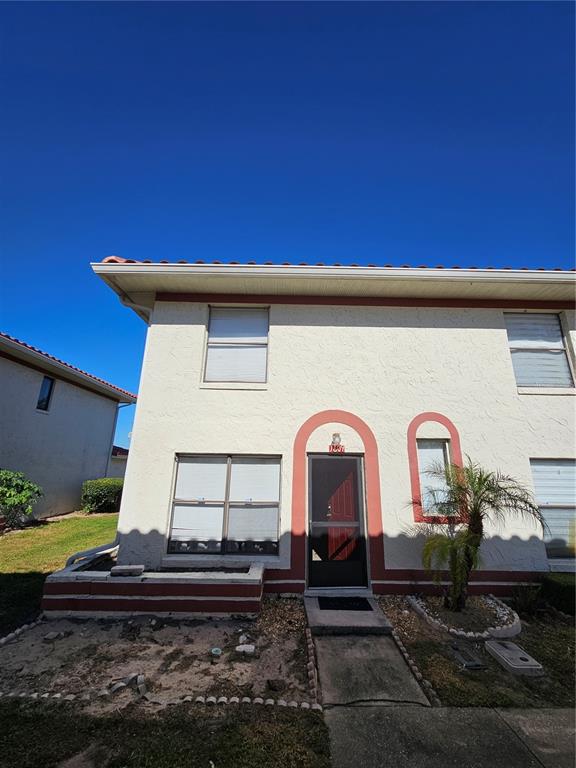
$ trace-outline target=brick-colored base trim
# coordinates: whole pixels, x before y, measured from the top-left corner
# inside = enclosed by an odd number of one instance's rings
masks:
[[[184,597],[188,596],[211,597],[227,597],[260,598],[262,593],[262,584],[249,585],[220,583],[171,583],[125,582],[120,580],[110,581],[91,581],[87,580],[77,581],[62,581],[55,580],[46,582],[43,595],[87,595],[144,597]]]
[[[162,613],[259,613],[261,604],[259,600],[203,600],[185,599],[173,600],[168,597],[143,600],[136,597],[132,598],[126,597],[110,598],[63,596],[45,596],[42,601],[42,610],[49,615],[50,611],[77,611],[86,612],[97,611],[111,613],[121,612]]]

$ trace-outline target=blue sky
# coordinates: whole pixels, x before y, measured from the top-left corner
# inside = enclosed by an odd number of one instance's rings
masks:
[[[574,256],[574,6],[569,2],[279,3],[45,3],[0,3],[0,181],[1,203],[0,328],[118,385],[136,391],[146,328],[92,273],[88,264],[111,254],[137,259],[201,259],[572,267]],[[120,419],[117,442],[127,446],[132,407]]]

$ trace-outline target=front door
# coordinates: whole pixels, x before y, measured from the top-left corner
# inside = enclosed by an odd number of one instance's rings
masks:
[[[367,583],[366,550],[362,506],[360,459],[356,457],[344,456],[317,455],[309,457],[309,526],[308,549],[308,587],[365,587]]]

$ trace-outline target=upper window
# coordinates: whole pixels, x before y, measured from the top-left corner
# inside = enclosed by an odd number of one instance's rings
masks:
[[[279,497],[280,487],[280,460],[276,458],[252,458],[232,456],[201,456],[197,457],[179,457],[173,505],[173,515],[168,552],[175,554],[278,554]]]
[[[518,387],[572,388],[574,384],[565,346],[559,316],[555,314],[506,313],[505,318],[513,365]]]
[[[446,489],[446,480],[436,472],[444,470],[450,462],[449,449],[449,441],[444,439],[417,439],[418,455],[418,464],[420,480],[422,510],[426,512],[435,504],[444,501]]]
[[[530,459],[535,489],[535,495],[546,524],[544,537],[548,558],[574,558],[576,554],[576,460],[568,459]]]
[[[50,404],[54,388],[55,380],[49,376],[44,376],[42,382],[36,408],[43,411],[48,411]]]
[[[237,382],[262,383],[267,381],[267,362],[269,319],[268,308],[217,308],[211,307],[210,312],[208,343],[204,381],[209,382]]]

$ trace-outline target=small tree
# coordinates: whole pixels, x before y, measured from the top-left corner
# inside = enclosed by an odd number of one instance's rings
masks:
[[[471,571],[479,565],[481,544],[485,536],[485,524],[504,523],[509,516],[518,516],[536,521],[545,529],[545,523],[531,493],[516,480],[498,471],[488,471],[468,457],[463,467],[452,464],[432,468],[426,474],[443,481],[444,488],[427,489],[427,515],[446,517],[448,521],[444,531],[440,531],[437,524],[432,526],[423,549],[422,562],[426,570],[449,568],[451,587],[445,599],[446,607],[454,611],[462,611],[465,607]]]
[[[0,469],[0,515],[5,518],[7,527],[14,528],[22,527],[26,521],[31,516],[33,506],[43,494],[42,489],[26,477],[24,473],[4,469]]]

